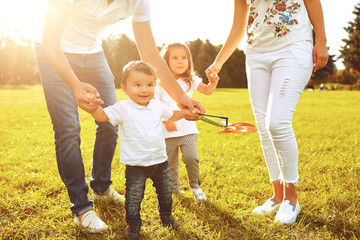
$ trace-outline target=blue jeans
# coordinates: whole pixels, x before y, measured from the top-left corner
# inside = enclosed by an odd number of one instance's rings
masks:
[[[70,200],[73,204],[71,209],[74,214],[79,215],[93,208],[93,202],[89,200],[87,196],[88,190],[88,185],[85,180],[85,174],[82,156],[80,148],[80,126],[78,108],[72,91],[62,78],[59,76],[46,57],[40,44],[35,44],[35,50],[36,58],[42,84],[48,109],[52,122],[54,132],[57,164],[61,178],[67,188]],[[88,83],[96,88],[104,101],[103,107],[111,105],[117,102],[117,99],[114,82],[114,77],[111,72],[103,52],[92,54],[65,54],[73,70],[80,81]],[[93,163],[90,181],[90,185],[94,192],[99,193],[105,193],[111,184],[111,164],[114,154],[117,138],[117,127],[112,126],[109,122],[100,123],[96,122],[97,126],[93,154]]]
[[[166,161],[163,163],[147,167],[137,166],[132,166],[126,165],[125,175],[126,181],[126,193],[125,197],[126,199],[125,204],[126,216],[126,220],[127,224],[132,224],[141,223],[140,211],[141,207],[141,203],[144,197],[145,185],[147,179],[150,178],[153,182],[153,186],[155,187],[158,198],[158,208],[160,216],[165,215],[170,215],[172,211],[172,182],[170,172],[168,166],[168,162]]]

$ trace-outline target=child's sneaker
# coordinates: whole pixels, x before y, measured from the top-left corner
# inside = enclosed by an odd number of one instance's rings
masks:
[[[135,224],[130,224],[126,226],[125,231],[125,237],[131,239],[138,239],[140,234],[141,223],[137,223]]]
[[[201,188],[197,188],[195,189],[191,189],[192,194],[194,195],[194,199],[197,201],[206,201],[207,199],[206,195],[205,194]]]
[[[263,216],[264,215],[268,215],[277,212],[280,206],[280,203],[279,203],[275,200],[273,198],[269,198],[264,204],[253,209],[252,212],[259,215]]]
[[[161,221],[163,226],[168,227],[172,227],[173,229],[177,229],[178,227],[178,226],[175,221],[172,215],[164,215],[160,216]]]

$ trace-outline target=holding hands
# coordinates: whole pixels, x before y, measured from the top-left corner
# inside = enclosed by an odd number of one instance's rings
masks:
[[[205,72],[207,77],[209,81],[209,83],[217,84],[218,80],[220,79],[218,75],[218,74],[220,71],[222,66],[218,63],[215,62],[207,68]]]
[[[97,88],[95,88],[89,84],[81,82],[79,82],[79,84],[74,93],[76,101],[79,107],[86,111],[90,113],[94,111],[98,108],[98,105],[103,104],[103,100],[101,100],[100,95],[96,89]]]
[[[100,98],[100,96],[98,92],[94,93],[94,91],[90,92],[91,91],[87,90],[84,89],[82,93],[82,94],[83,97],[81,101],[84,107],[85,105],[86,109],[82,107],[81,108],[90,113],[94,112],[99,106],[99,105],[104,103]]]

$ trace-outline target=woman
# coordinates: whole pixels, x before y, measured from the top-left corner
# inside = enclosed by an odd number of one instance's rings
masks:
[[[248,38],[246,52],[246,64],[250,99],[256,123],[258,127],[262,149],[273,188],[273,196],[262,205],[255,208],[253,212],[260,215],[270,214],[276,212],[275,221],[284,224],[291,224],[295,222],[300,210],[299,202],[297,197],[296,184],[298,180],[298,147],[292,127],[292,119],[294,111],[302,91],[306,85],[313,71],[317,71],[326,65],[328,58],[322,8],[319,0],[234,0],[234,18],[232,27],[227,40],[213,63],[206,71],[207,77],[211,79],[218,78],[218,73],[223,65],[237,47],[247,29]],[[316,44],[312,45],[312,26],[316,34]]]

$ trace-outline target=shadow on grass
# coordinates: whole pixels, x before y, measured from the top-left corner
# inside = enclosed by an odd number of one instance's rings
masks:
[[[209,227],[211,232],[219,234],[220,239],[238,239],[242,237],[247,230],[244,226],[241,220],[236,218],[229,212],[223,209],[215,204],[209,200],[205,202],[195,202],[193,198],[182,197],[178,199],[180,202],[179,204],[190,212],[195,213],[196,217],[203,222],[203,225]],[[202,237],[191,231],[185,230],[180,227],[179,231],[176,235],[180,238],[177,239],[202,239]]]
[[[335,214],[329,216],[325,219],[320,219],[318,214],[313,214],[306,212],[300,214],[297,223],[301,219],[302,224],[306,226],[308,230],[309,229],[314,232],[319,231],[321,228],[323,231],[336,238],[343,239],[360,239],[360,230],[357,224],[350,224],[349,221],[351,217],[337,216]]]

